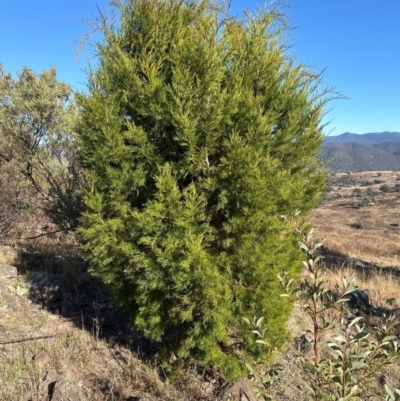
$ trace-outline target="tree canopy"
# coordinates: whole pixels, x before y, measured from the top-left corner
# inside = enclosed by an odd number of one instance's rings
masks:
[[[285,38],[287,24],[281,11],[274,8],[245,13],[244,18],[232,18],[219,4],[206,0],[129,0],[115,3],[115,18],[101,16],[98,22],[103,39],[96,44],[97,66],[90,71],[87,93],[80,95],[81,116],[78,130],[82,162],[90,184],[85,199],[87,209],[80,232],[86,254],[92,263],[92,270],[110,285],[116,298],[131,314],[133,326],[158,342],[162,360],[213,366],[232,379],[241,372],[238,356],[257,355],[263,351],[248,338],[242,323],[242,316],[266,316],[267,337],[278,347],[287,339],[285,324],[291,309],[290,302],[279,297],[281,289],[276,277],[283,269],[295,275],[301,271],[301,260],[294,235],[280,217],[297,209],[307,212],[316,205],[323,191],[326,175],[316,159],[323,136],[322,118],[330,89],[321,88],[321,76],[289,55]]]

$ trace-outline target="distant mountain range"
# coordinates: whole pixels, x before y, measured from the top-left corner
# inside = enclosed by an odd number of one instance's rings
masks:
[[[361,134],[345,133],[341,135],[327,137],[322,145],[320,158],[325,162],[330,163],[331,172],[356,172],[374,170],[391,170],[400,171],[400,132],[384,132],[380,133],[373,133]]]
[[[356,134],[347,132],[340,135],[334,136],[328,136],[325,138],[325,142],[334,143],[363,142],[376,144],[387,142],[400,142],[400,132],[387,132],[377,133]]]

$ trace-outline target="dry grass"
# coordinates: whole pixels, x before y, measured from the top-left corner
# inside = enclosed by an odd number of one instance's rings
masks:
[[[124,347],[111,346],[99,338],[96,332],[91,333],[77,328],[75,324],[59,316],[49,313],[30,301],[22,291],[19,296],[15,289],[24,287],[24,282],[21,280],[10,288],[5,290],[0,297],[0,400],[24,400],[41,401],[47,399],[49,384],[56,381],[61,388],[70,388],[71,393],[75,395],[77,400],[84,396],[92,400],[124,400],[130,397],[148,396],[155,400],[175,400],[182,399],[174,388],[161,380],[153,366],[149,366],[140,361],[135,353]]]
[[[357,208],[357,198],[345,198],[326,201],[316,209],[310,213],[310,220],[314,227],[318,227],[319,236],[324,237],[324,245],[328,252],[342,255],[354,259],[359,259],[378,266],[395,266],[400,268],[400,232],[399,228],[400,218],[400,193],[381,193],[375,197],[375,204]],[[397,173],[391,172],[384,172],[378,177],[377,172],[354,173],[350,176],[357,180],[370,181],[377,177],[392,186],[396,184]],[[338,188],[332,194],[349,195],[355,188],[359,188],[364,192],[369,188],[378,191],[380,184],[370,187],[363,187],[357,186]]]
[[[19,251],[13,247],[11,246],[0,246],[0,265],[12,265],[17,263],[19,259]]]
[[[399,276],[394,275],[384,269],[382,269],[375,267],[367,268],[363,271],[358,268],[354,268],[350,266],[344,266],[330,267],[326,272],[324,279],[329,288],[333,288],[336,283],[340,284],[344,278],[356,277],[356,286],[368,293],[370,299],[370,303],[375,307],[389,308],[390,309],[400,308],[400,300],[399,296],[400,292],[400,280]]]
[[[393,266],[400,267],[400,233],[395,232],[383,233],[382,231],[370,229],[354,229],[347,227],[330,226],[326,225],[320,225],[318,229],[318,235],[324,239],[324,246],[329,252],[346,256],[350,258],[357,259],[379,266]]]
[[[83,328],[83,322],[66,318],[49,312],[29,299],[29,279],[31,272],[25,270],[23,254],[42,255],[40,270],[51,271],[51,259],[56,255],[64,260],[73,261],[63,265],[63,269],[60,273],[67,285],[79,281],[81,273],[73,263],[74,259],[77,255],[77,248],[73,241],[58,236],[54,238],[45,237],[26,243],[20,241],[12,246],[0,246],[0,264],[17,265],[20,273],[18,280],[6,288],[0,295],[0,400],[17,401],[40,401],[47,400],[51,383],[56,383],[55,390],[70,394],[72,400],[115,400],[140,399],[174,401],[191,399],[172,385],[167,384],[159,372],[155,362],[143,362],[137,352],[129,347],[107,342],[101,335],[101,320],[94,321],[91,329]]]

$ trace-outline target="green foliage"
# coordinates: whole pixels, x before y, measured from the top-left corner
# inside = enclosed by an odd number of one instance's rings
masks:
[[[380,186],[379,189],[380,191],[388,193],[392,191],[391,187],[388,186],[390,185],[384,184]]]
[[[27,293],[28,291],[28,289],[20,286],[20,285],[15,286],[9,285],[6,286],[11,293],[16,295],[21,296]]]
[[[388,401],[396,401],[400,400],[400,391],[399,389],[395,389],[394,392],[389,386],[385,385],[385,388],[387,395],[385,400]]]
[[[355,188],[352,193],[352,196],[355,197],[360,197],[362,196],[362,192],[360,188]]]
[[[76,156],[76,139],[74,135],[74,127],[77,115],[77,109],[72,97],[72,90],[67,84],[57,81],[55,68],[36,74],[25,66],[16,79],[4,71],[0,63],[0,182],[4,191],[0,199],[2,211],[11,210],[17,211],[34,205],[34,209],[44,209],[60,230],[76,229],[83,206],[80,194],[83,179]],[[9,204],[14,205],[10,210]]]
[[[278,365],[270,366],[269,361],[264,358],[247,362],[246,366],[248,370],[250,379],[255,383],[254,389],[258,397],[264,400],[272,400],[271,390],[273,386],[277,386],[275,380],[282,368]],[[271,356],[278,353],[278,350],[271,345],[266,337],[267,328],[263,326],[264,317],[258,318],[254,317],[253,322],[246,318],[243,319],[247,325],[252,327],[252,332],[258,336],[256,342],[266,347]]]
[[[339,322],[328,315],[329,311],[335,310],[340,311],[340,306],[349,300],[348,296],[357,289],[354,285],[355,277],[350,280],[343,279],[342,288],[337,284],[334,292],[326,288],[323,281],[324,271],[320,263],[321,257],[318,253],[318,249],[323,244],[320,239],[313,239],[313,229],[307,234],[301,227],[297,219],[298,213],[285,219],[301,237],[299,244],[305,255],[304,265],[306,274],[301,286],[293,288],[294,279],[289,279],[287,274],[278,277],[285,291],[282,297],[290,298],[308,314],[312,323],[307,337],[312,349],[312,358],[302,354],[294,355],[295,364],[300,367],[305,377],[304,383],[309,392],[310,399],[317,401],[324,400],[342,401],[353,400],[359,396],[367,397],[376,394],[376,379],[383,369],[394,362],[400,355],[397,344],[397,338],[394,332],[399,323],[394,316],[390,316],[380,325],[371,329],[360,324],[363,318],[357,317],[349,321],[342,318]],[[270,373],[254,375],[254,365],[249,368],[251,377],[255,377],[258,384],[267,382],[269,386],[257,387],[264,399],[271,399],[269,391],[273,383]],[[394,392],[386,385],[387,400],[399,400],[399,389]],[[335,335],[328,341],[322,340],[322,334],[328,330],[334,331]],[[257,322],[258,330],[254,331],[258,337],[258,341],[263,338],[264,330],[261,325]]]
[[[233,378],[242,372],[235,347],[256,356],[263,352],[260,344],[254,345],[241,320],[241,316],[267,310],[267,338],[277,347],[286,340],[285,322],[291,310],[290,301],[279,298],[280,288],[274,277],[285,268],[294,276],[298,275],[300,254],[293,234],[278,216],[299,207],[309,210],[316,205],[324,189],[326,174],[315,159],[323,138],[321,120],[329,91],[320,88],[320,76],[288,56],[283,38],[286,27],[284,16],[276,9],[247,13],[243,19],[230,18],[217,4],[207,0],[189,1],[130,0],[125,3],[116,2],[115,20],[100,17],[98,24],[104,39],[96,45],[99,66],[89,74],[88,93],[80,96],[81,118],[79,128],[82,162],[91,185],[86,195],[87,210],[80,233],[86,254],[93,265],[93,272],[110,284],[116,298],[131,314],[133,326],[159,342],[161,358],[165,361],[177,360],[177,364],[195,362],[207,367],[217,367],[226,377]],[[239,334],[243,337],[243,344],[235,344]]]

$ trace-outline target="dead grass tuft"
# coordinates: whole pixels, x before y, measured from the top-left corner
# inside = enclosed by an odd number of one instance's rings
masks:
[[[19,257],[19,251],[15,248],[11,246],[5,245],[4,246],[0,246],[0,265],[13,265],[17,263],[18,263]]]

